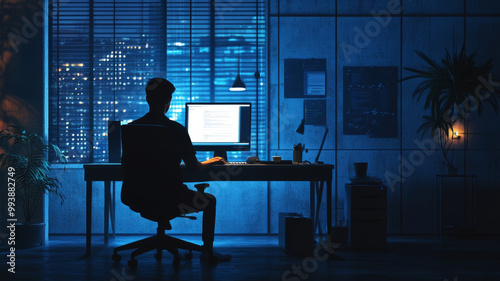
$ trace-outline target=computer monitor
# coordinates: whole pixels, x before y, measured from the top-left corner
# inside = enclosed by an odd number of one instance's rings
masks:
[[[250,151],[250,145],[251,109],[251,103],[186,103],[185,118],[185,124],[194,147],[198,151],[214,151],[214,156],[220,156],[227,159],[227,151]]]

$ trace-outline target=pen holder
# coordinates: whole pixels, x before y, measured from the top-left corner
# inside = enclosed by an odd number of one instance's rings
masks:
[[[298,149],[294,149],[293,152],[293,163],[296,164],[301,163],[302,161],[302,150]]]

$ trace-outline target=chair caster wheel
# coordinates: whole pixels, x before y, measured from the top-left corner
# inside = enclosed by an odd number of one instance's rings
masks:
[[[120,262],[121,260],[121,256],[119,254],[115,253],[112,255],[112,260],[116,262]]]
[[[185,255],[185,259],[188,261],[192,260],[193,256],[193,255],[192,251],[188,251],[190,252],[186,252]]]
[[[132,259],[128,261],[128,266],[131,268],[136,268],[138,265],[138,261],[134,259]]]
[[[173,265],[176,269],[177,268],[180,266],[180,258],[178,257],[174,257],[173,261]]]
[[[161,252],[159,253],[154,254],[154,256],[157,261],[161,261],[162,257],[162,253]]]

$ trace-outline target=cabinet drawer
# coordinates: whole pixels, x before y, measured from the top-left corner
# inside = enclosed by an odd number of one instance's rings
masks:
[[[354,209],[351,209],[351,221],[364,220],[386,220],[387,214],[385,209],[372,209],[368,208],[356,209],[352,208]]]
[[[351,201],[351,208],[355,209],[358,208],[365,208],[382,209],[386,209],[387,207],[387,203],[385,198],[381,198],[377,197],[378,198],[370,197],[359,197],[354,200]]]
[[[375,185],[371,186],[367,185],[365,186],[356,186],[352,188],[351,189],[351,196],[354,197],[386,197],[386,188],[385,186]]]

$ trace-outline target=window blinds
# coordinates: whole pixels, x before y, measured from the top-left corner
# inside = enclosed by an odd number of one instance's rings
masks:
[[[265,5],[264,0],[248,1],[216,1],[212,0],[172,1],[151,0],[137,1],[60,1],[52,0],[50,4],[51,13],[49,42],[50,72],[49,110],[50,122],[49,131],[51,142],[58,145],[68,157],[69,162],[106,162],[108,158],[107,143],[107,122],[111,120],[129,121],[141,117],[149,110],[145,100],[144,87],[149,79],[156,76],[165,77],[177,87],[168,116],[184,125],[184,103],[189,102],[252,102],[252,147],[250,152],[238,152],[228,153],[229,160],[241,160],[252,154],[265,158],[267,146],[266,130],[267,126],[266,58],[265,49],[266,28]],[[238,69],[248,89],[244,92],[230,92],[229,88],[236,76]],[[257,71],[261,74],[258,80],[253,75]],[[206,156],[199,153],[200,161]]]

